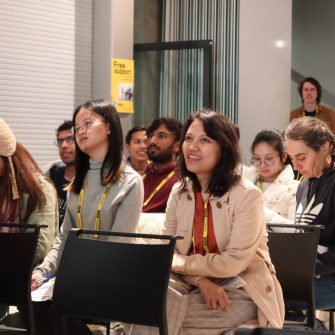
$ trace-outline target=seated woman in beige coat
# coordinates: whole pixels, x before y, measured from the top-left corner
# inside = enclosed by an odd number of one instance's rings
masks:
[[[168,292],[167,313],[169,335],[221,334],[251,320],[256,320],[261,327],[282,327],[284,315],[284,307],[281,288],[275,274],[269,255],[263,207],[262,193],[258,188],[235,172],[240,161],[238,140],[232,123],[225,117],[213,111],[202,111],[191,114],[184,127],[180,160],[181,181],[174,186],[167,205],[164,234],[175,234],[185,237],[177,242]],[[156,328],[132,326],[130,334],[157,334]]]

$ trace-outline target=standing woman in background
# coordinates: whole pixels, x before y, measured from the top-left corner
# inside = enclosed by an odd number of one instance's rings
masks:
[[[190,115],[184,126],[181,142],[181,153],[179,161],[182,180],[174,185],[167,204],[164,234],[179,235],[185,239],[177,241],[172,266],[167,303],[167,314],[169,334],[197,335],[204,334],[208,335],[221,334],[251,320],[256,319],[261,327],[282,327],[284,315],[284,307],[281,289],[271,262],[267,245],[267,236],[264,215],[262,194],[251,182],[241,177],[237,171],[240,160],[238,139],[234,125],[224,116],[213,111],[200,111]],[[139,328],[133,325],[131,329],[131,335],[157,334],[157,329],[146,327]],[[235,277],[239,285],[224,288],[225,279]]]
[[[286,147],[295,169],[305,178],[298,187],[297,196],[296,224],[304,224],[323,225],[326,227],[320,230],[320,235],[316,267],[316,276],[314,281],[316,309],[322,310],[335,308],[335,170],[334,166],[335,156],[335,137],[326,124],[317,118],[307,117],[303,117],[294,120],[290,123],[285,132]]]
[[[17,224],[26,224],[47,225],[47,228],[41,228],[34,262],[35,266],[41,263],[51,247],[58,232],[58,215],[57,194],[51,182],[42,173],[34,159],[26,149],[21,144],[17,142],[13,133],[5,121],[0,118],[0,223]],[[0,306],[0,319],[9,308]],[[5,230],[14,228],[1,228]],[[19,310],[23,313],[23,308]]]
[[[281,134],[275,130],[263,130],[257,134],[251,146],[252,156],[252,166],[244,171],[244,176],[254,183],[263,193],[265,214],[266,223],[275,223],[294,224],[296,205],[296,193],[299,182],[294,179],[294,173],[292,167],[287,161],[287,155],[284,140]]]
[[[49,274],[56,274],[57,269],[67,236],[71,228],[124,232],[135,232],[143,203],[143,182],[141,176],[132,169],[126,165],[123,154],[123,138],[120,120],[115,107],[105,100],[93,100],[77,107],[73,115],[74,132],[76,144],[76,167],[75,176],[69,187],[66,212],[61,231],[50,251],[41,265],[35,268],[32,279],[32,289],[40,285],[42,277]],[[76,318],[68,318],[67,329],[65,330],[60,327],[65,324],[64,320],[58,318],[53,321],[54,334],[90,334],[89,330],[81,320]]]

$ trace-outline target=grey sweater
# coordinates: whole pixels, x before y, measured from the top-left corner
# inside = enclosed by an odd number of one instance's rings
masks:
[[[141,176],[127,165],[118,182],[113,184],[103,205],[101,212],[100,230],[123,232],[135,232],[137,226],[143,203],[143,182]],[[40,271],[43,275],[50,274],[56,274],[59,263],[68,233],[71,228],[77,228],[76,212],[77,212],[79,194],[72,192],[68,193],[67,207],[63,224],[60,233],[42,264],[35,268],[35,271]],[[82,217],[83,229],[94,229],[97,206],[106,187],[101,184],[100,172],[103,161],[90,161],[90,168],[86,175],[86,185],[83,202]]]

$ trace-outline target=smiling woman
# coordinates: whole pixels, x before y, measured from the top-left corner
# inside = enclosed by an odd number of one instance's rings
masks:
[[[163,234],[184,236],[183,240],[177,241],[169,285],[167,311],[169,333],[190,335],[199,334],[220,334],[252,319],[257,319],[260,326],[282,327],[284,308],[282,294],[269,255],[264,217],[262,195],[259,189],[238,174],[237,170],[240,160],[240,152],[235,127],[226,117],[213,111],[199,111],[190,115],[184,126],[181,142],[181,149],[179,164],[182,179],[174,185],[168,201]],[[152,327],[133,326],[129,334],[153,334]],[[226,287],[226,280],[232,276],[239,285]]]

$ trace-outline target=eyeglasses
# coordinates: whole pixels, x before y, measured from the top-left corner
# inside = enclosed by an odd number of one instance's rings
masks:
[[[262,166],[261,165],[262,163],[262,161],[265,166],[273,166],[275,158],[279,157],[281,155],[276,155],[278,156],[267,156],[262,159],[257,157],[252,157],[251,163],[256,167]]]
[[[65,142],[68,144],[73,144],[74,142],[74,136],[72,135],[73,136],[68,136],[64,138],[57,138],[54,142],[55,145],[59,147]]]
[[[87,129],[90,129],[94,123],[104,123],[107,121],[103,120],[92,120],[89,118],[84,120],[79,124],[78,124],[73,127],[72,128],[72,132],[75,136],[82,128],[85,131],[87,131]]]

